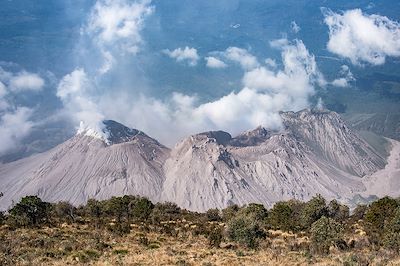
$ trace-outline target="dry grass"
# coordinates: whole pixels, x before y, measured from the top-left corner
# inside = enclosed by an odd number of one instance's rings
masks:
[[[181,226],[187,230],[182,230],[175,236],[159,233],[149,232],[140,225],[132,225],[132,231],[128,235],[120,237],[105,230],[95,230],[86,225],[70,225],[64,224],[57,228],[29,229],[19,229],[12,231],[5,227],[0,228],[0,265],[113,265],[227,265],[231,266],[238,265],[375,265],[400,265],[400,259],[384,252],[374,252],[365,248],[350,252],[342,252],[332,248],[330,256],[312,256],[306,252],[309,241],[307,237],[301,234],[294,234],[278,231],[269,231],[269,237],[262,243],[258,250],[253,251],[239,247],[232,243],[223,243],[220,248],[210,248],[207,239],[201,235],[196,235],[191,232],[195,229],[194,224]],[[360,237],[356,233],[353,237]]]

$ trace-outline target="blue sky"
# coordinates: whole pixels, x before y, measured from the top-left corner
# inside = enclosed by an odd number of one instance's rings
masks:
[[[47,130],[56,137],[50,142],[54,144],[73,133],[83,120],[85,126],[101,130],[101,119],[113,119],[146,132],[170,146],[184,136],[206,130],[221,129],[235,134],[261,125],[275,129],[281,128],[278,112],[282,110],[298,110],[315,105],[319,99],[329,108],[344,112],[369,112],[361,106],[374,102],[374,112],[396,112],[400,93],[399,59],[400,55],[400,3],[389,1],[273,1],[250,0],[192,1],[185,0],[157,1],[102,0],[80,1],[35,1],[2,1],[0,11],[0,82],[0,114],[1,134],[8,137],[0,144],[0,154],[4,154],[42,137],[38,132]]]

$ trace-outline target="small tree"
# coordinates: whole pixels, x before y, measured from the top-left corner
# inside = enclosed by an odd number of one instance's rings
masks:
[[[258,222],[262,224],[263,224],[268,216],[268,212],[266,208],[262,204],[250,203],[250,204],[240,209],[237,215],[241,215],[249,217]]]
[[[121,197],[112,197],[111,199],[104,201],[104,210],[108,215],[113,217],[120,223],[126,214],[128,207],[122,199]]]
[[[9,210],[9,212],[17,226],[39,226],[46,222],[47,222],[49,213],[51,208],[50,204],[42,201],[39,197],[35,196],[27,196],[22,198],[20,202],[16,204],[13,208]]]
[[[384,240],[383,238],[383,243],[385,247],[394,251],[397,253],[400,253],[400,208],[397,208],[397,209],[392,220],[388,223],[385,229]]]
[[[368,235],[371,242],[376,245],[381,245],[383,237],[385,226],[394,216],[396,210],[398,206],[397,201],[389,197],[385,197],[374,202],[369,206],[367,211],[364,217],[365,226],[364,227]]]
[[[85,207],[84,206],[85,214],[87,215],[92,219],[94,220],[95,227],[98,228],[99,228],[102,222],[102,216],[104,212],[103,208],[102,203],[94,199],[89,199]]]
[[[271,210],[270,210],[268,218],[268,224],[274,229],[278,229],[282,230],[287,231],[293,230],[294,226],[292,216],[293,212],[290,206],[287,202],[277,202]]]
[[[309,229],[314,222],[318,220],[323,216],[328,216],[328,211],[325,200],[322,196],[318,194],[318,195],[314,197],[306,203],[302,211],[301,218],[301,223],[304,229]]]
[[[339,242],[342,238],[343,228],[341,224],[337,222],[333,219],[323,216],[317,221],[312,224],[310,232],[311,234],[311,245],[313,252],[320,254],[329,254],[329,248]]]
[[[227,234],[230,239],[252,249],[257,247],[259,243],[258,240],[262,238],[265,238],[266,234],[262,229],[259,221],[258,221],[253,217],[242,214],[233,219],[229,221],[227,229]]]
[[[142,197],[143,198],[138,198],[131,202],[130,208],[131,216],[139,220],[144,221],[148,219],[152,212],[154,207],[154,205],[151,201],[146,198]]]

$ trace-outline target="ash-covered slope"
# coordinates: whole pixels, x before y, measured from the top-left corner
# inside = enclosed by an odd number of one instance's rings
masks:
[[[306,200],[318,193],[328,198],[351,199],[355,193],[366,190],[360,177],[384,168],[385,162],[370,146],[351,131],[343,122],[337,114],[332,112],[306,110],[296,113],[290,112],[281,114],[286,129],[282,132],[269,132],[263,128],[250,131],[233,138],[226,132],[208,132],[189,137],[176,145],[165,165],[166,180],[164,184],[162,199],[176,202],[181,206],[189,209],[203,211],[209,208],[223,208],[233,203],[242,204],[250,202],[259,202],[270,206],[277,201],[294,198]]]
[[[356,194],[367,196],[369,192],[375,192],[382,175],[389,175],[387,179],[398,187],[397,177],[400,167],[398,160],[399,142],[393,142],[389,164],[386,164],[385,156],[377,152],[347,126],[335,112],[304,110],[296,113],[288,112],[281,114],[284,128],[281,132],[274,132],[261,127],[243,133],[233,138],[230,134],[222,131],[207,132],[191,136],[183,140],[170,150],[140,131],[128,128],[114,121],[104,121],[103,131],[82,127],[73,138],[47,152],[14,162],[0,165],[0,190],[4,195],[0,200],[0,209],[6,209],[25,195],[37,195],[48,201],[68,201],[76,205],[83,203],[90,198],[104,199],[116,195],[130,194],[147,196],[154,201],[172,201],[185,208],[198,211],[204,211],[210,208],[223,208],[234,203],[241,205],[252,202],[258,202],[270,206],[280,200],[296,199],[307,200],[318,193],[329,199],[334,198],[350,202]],[[385,193],[382,186],[379,192]]]
[[[157,201],[161,192],[164,176],[162,170],[162,166],[169,153],[168,149],[142,132],[134,129],[130,129],[114,121],[104,121],[104,128],[102,134],[89,129],[81,129],[79,133],[64,143],[45,153],[0,166],[0,176],[1,190],[4,195],[0,200],[0,207],[4,209],[10,206],[13,201],[18,201],[20,197],[27,195],[37,195],[48,201],[68,201],[77,205],[85,202],[90,198],[104,199],[116,195],[132,194],[146,196],[153,200]]]
[[[323,159],[338,168],[351,174],[359,176],[364,176],[375,172],[385,166],[386,162],[376,151],[348,127],[342,119],[337,113],[326,110],[309,110],[307,109],[296,113],[292,112],[281,113],[287,133],[288,131],[295,139],[304,143],[311,150],[314,155]]]

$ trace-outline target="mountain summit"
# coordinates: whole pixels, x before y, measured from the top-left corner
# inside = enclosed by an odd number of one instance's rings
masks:
[[[0,208],[5,209],[24,195],[38,195],[48,201],[68,201],[76,205],[84,203],[90,198],[104,199],[115,195],[134,194],[146,196],[155,201],[174,201],[180,206],[191,210],[202,211],[212,208],[223,208],[233,204],[241,205],[251,202],[258,202],[270,206],[277,201],[292,199],[307,200],[318,193],[329,199],[335,198],[348,203],[358,194],[365,194],[372,181],[367,181],[372,174],[377,181],[376,173],[390,173],[398,170],[399,166],[392,165],[395,157],[391,156],[387,165],[387,158],[373,148],[344,122],[338,114],[324,110],[304,110],[299,112],[287,112],[281,113],[284,129],[278,132],[259,127],[233,137],[229,133],[221,131],[211,131],[190,136],[177,143],[171,150],[167,148],[137,129],[131,129],[113,120],[105,120],[101,136],[97,131],[86,128],[69,140],[47,152],[0,166],[0,173],[3,196],[0,200]],[[399,150],[399,143],[393,140],[391,146],[394,151]]]

